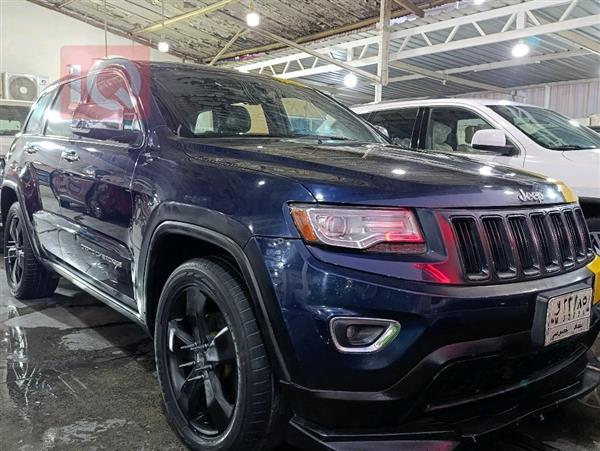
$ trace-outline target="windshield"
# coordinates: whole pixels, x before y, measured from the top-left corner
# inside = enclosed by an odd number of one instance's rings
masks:
[[[577,122],[552,111],[536,107],[513,105],[489,105],[490,108],[519,129],[539,145],[552,150],[576,150],[600,148],[600,135],[585,127]]]
[[[381,143],[386,141],[351,112],[317,91],[283,82],[232,74],[183,70],[170,70],[157,75],[153,88],[163,106],[167,106],[171,114],[170,119],[180,135],[191,137],[241,137],[315,138],[321,140],[353,141],[373,143]]]
[[[21,131],[22,127],[29,112],[29,108],[25,106],[3,105],[0,108],[0,136],[11,136],[16,134]]]

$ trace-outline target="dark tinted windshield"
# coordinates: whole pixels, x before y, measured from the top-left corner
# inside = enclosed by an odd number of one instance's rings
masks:
[[[315,138],[329,140],[371,142],[385,142],[381,137],[352,113],[325,96],[313,90],[282,82],[253,78],[232,73],[210,73],[170,70],[156,75],[153,88],[161,101],[172,112],[171,119],[181,135],[192,137],[230,137],[237,136],[254,137]]]
[[[576,150],[600,148],[600,135],[588,129],[577,122],[552,111],[543,108],[515,105],[489,105],[489,107],[523,132],[538,144],[546,148],[554,150]]]
[[[29,111],[29,107],[12,105],[2,105],[0,108],[0,135],[14,135],[21,130]]]

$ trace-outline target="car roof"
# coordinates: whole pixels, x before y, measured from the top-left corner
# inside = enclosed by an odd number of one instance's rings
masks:
[[[351,106],[351,109],[359,114],[362,113],[399,108],[437,106],[468,106],[509,105],[532,106],[522,103],[499,99],[469,98],[441,98],[437,99],[427,99],[404,101],[400,100]]]
[[[97,72],[110,67],[124,69],[133,64],[140,72],[147,71],[150,73],[155,73],[163,71],[185,71],[193,73],[200,73],[214,75],[221,75],[227,77],[234,77],[242,79],[254,80],[258,79],[265,82],[272,83],[282,83],[304,88],[312,89],[296,81],[275,78],[271,76],[259,74],[249,74],[235,69],[216,67],[207,65],[186,63],[170,62],[146,61],[132,60],[120,57],[114,57],[114,58],[98,59],[87,74]],[[46,91],[53,89],[57,86],[81,77],[81,75],[68,75],[50,84],[45,90]]]

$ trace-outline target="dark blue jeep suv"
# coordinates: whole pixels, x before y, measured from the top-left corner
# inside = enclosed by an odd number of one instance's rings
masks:
[[[428,441],[452,443],[482,435],[590,391],[600,383],[598,363],[589,349],[600,329],[599,259],[595,259],[582,213],[572,192],[558,181],[446,154],[433,155],[389,145],[377,130],[328,97],[310,89],[269,78],[193,65],[133,62],[117,59],[98,62],[85,77],[59,81],[41,95],[9,152],[1,194],[1,213],[5,228],[6,277],[13,294],[20,299],[51,295],[62,276],[147,328],[154,337],[157,368],[167,413],[174,428],[191,448],[202,450],[265,450],[285,440],[307,449],[388,449],[428,447]]]

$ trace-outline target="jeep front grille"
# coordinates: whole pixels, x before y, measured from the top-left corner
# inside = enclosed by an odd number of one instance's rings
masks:
[[[467,279],[473,281],[497,281],[509,279],[533,277],[562,272],[583,266],[593,258],[593,249],[584,217],[579,207],[567,206],[532,210],[497,211],[445,213],[453,226],[457,248],[463,271]]]

